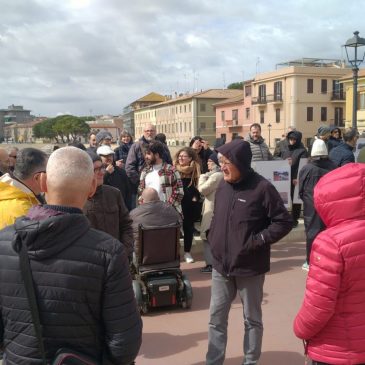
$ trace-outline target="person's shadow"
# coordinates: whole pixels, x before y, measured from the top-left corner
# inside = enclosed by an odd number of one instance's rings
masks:
[[[259,361],[257,365],[304,365],[305,356],[295,352],[279,351],[268,351],[262,353]],[[243,359],[243,355],[242,357],[226,358],[223,365],[234,365],[241,364]],[[202,361],[191,364],[192,365],[205,365],[205,361]]]

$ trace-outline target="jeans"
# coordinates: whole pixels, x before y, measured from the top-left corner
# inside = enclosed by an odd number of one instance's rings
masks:
[[[213,269],[212,276],[212,286],[210,308],[210,317],[208,335],[208,351],[206,357],[206,365],[221,365],[224,363],[227,340],[228,317],[232,302],[235,298],[238,291],[243,307],[244,331],[243,347],[244,357],[244,365],[256,365],[261,355],[261,350],[263,331],[261,303],[263,298],[263,286],[266,275],[262,275],[247,277],[225,277]]]

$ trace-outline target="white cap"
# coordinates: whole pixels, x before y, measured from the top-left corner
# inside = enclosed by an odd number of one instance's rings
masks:
[[[100,157],[100,155],[105,156],[109,155],[114,154],[114,152],[109,145],[104,145],[100,146],[97,150],[97,153]]]
[[[311,157],[317,157],[324,156],[328,156],[328,152],[327,147],[325,143],[322,139],[316,139],[313,144],[312,146],[311,153]]]

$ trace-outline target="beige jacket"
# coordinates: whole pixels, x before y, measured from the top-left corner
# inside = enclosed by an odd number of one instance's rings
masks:
[[[199,176],[198,189],[201,194],[205,197],[202,210],[202,218],[200,230],[200,235],[203,240],[206,240],[206,233],[210,226],[213,215],[215,196],[216,191],[219,184],[223,178],[223,173],[218,169],[206,173]]]

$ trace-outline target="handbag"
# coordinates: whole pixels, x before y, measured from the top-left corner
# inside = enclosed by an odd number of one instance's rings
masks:
[[[55,356],[51,361],[47,361],[42,332],[42,328],[40,320],[38,304],[36,296],[35,289],[27,248],[19,238],[18,234],[16,233],[14,246],[19,249],[18,253],[20,261],[20,268],[26,291],[27,297],[31,312],[32,320],[38,342],[38,346],[42,357],[42,365],[100,365],[101,363],[90,357],[79,352],[65,348],[61,348],[56,352]]]

